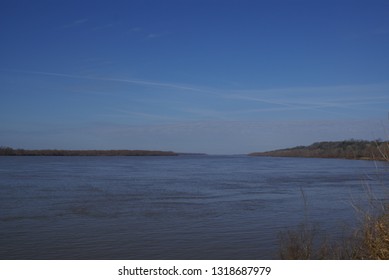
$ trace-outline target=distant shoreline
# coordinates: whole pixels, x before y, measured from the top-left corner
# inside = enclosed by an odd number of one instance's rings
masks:
[[[51,149],[37,150],[19,149],[15,149],[8,147],[0,147],[0,156],[177,156],[181,154],[174,152],[170,151],[148,150],[63,150]]]
[[[353,140],[347,140],[345,141],[317,142],[308,146],[301,146],[264,152],[256,152],[248,154],[250,156],[259,156],[282,157],[293,157],[316,158],[352,159],[355,160],[377,160],[381,161],[388,160],[389,148],[389,142],[384,142],[379,140],[375,141]]]

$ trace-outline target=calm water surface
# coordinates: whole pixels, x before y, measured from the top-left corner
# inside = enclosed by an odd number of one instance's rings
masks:
[[[365,201],[367,186],[381,197],[384,182],[388,182],[387,167],[381,162],[376,167],[375,162],[323,159],[274,158],[237,156],[181,156],[177,157],[0,157],[0,259],[279,259],[279,233],[297,226],[306,219],[315,224],[320,224],[320,229],[333,235],[343,234],[348,225],[355,225],[356,215],[352,205]],[[306,198],[305,206],[302,192]]]

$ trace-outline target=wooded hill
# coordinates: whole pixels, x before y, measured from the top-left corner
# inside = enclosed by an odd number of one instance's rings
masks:
[[[389,142],[384,142],[379,140],[375,141],[351,140],[345,140],[347,141],[324,142],[318,142],[308,146],[298,146],[293,148],[283,149],[265,152],[257,152],[249,154],[251,156],[262,156],[285,157],[297,157],[320,158],[332,158],[355,159],[382,160],[389,160]]]
[[[142,150],[49,150],[51,149],[43,150],[35,150],[15,149],[8,147],[0,147],[0,156],[175,156],[179,154],[169,151],[164,151]]]

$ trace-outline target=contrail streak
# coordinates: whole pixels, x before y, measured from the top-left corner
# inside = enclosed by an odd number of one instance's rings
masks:
[[[133,84],[138,85],[151,86],[158,87],[175,89],[192,91],[211,94],[218,94],[212,91],[183,85],[167,83],[165,83],[150,81],[130,79],[109,78],[105,77],[96,77],[76,75],[60,73],[52,72],[33,71],[17,70],[8,70],[8,71],[20,73],[24,73],[38,75],[52,76],[70,78],[77,79],[81,79],[101,81],[109,81],[125,83]]]

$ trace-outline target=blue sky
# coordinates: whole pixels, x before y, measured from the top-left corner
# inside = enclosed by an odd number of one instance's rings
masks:
[[[387,138],[389,125],[389,1],[295,0],[231,1],[203,0],[127,1],[32,1],[0,1],[0,146],[11,146],[16,148],[101,149],[153,149],[220,154],[245,153],[308,144],[317,141],[331,140]]]

